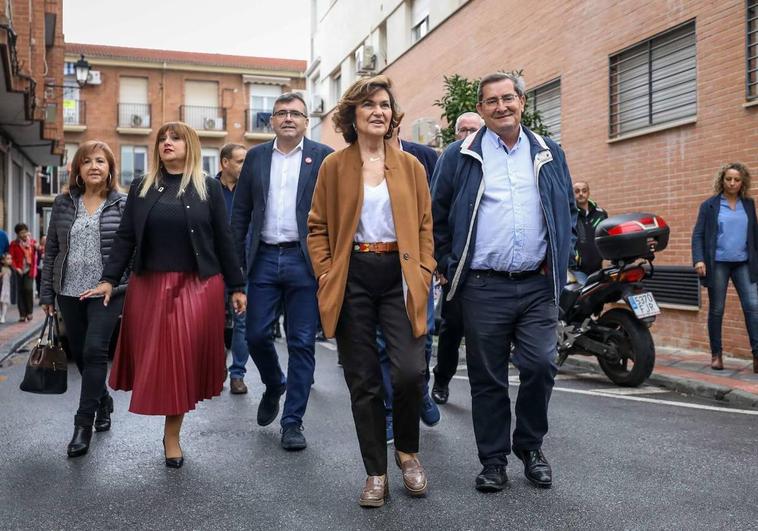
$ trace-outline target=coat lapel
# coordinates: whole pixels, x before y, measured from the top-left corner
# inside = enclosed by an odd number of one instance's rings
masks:
[[[296,204],[299,206],[301,200],[304,192],[311,180],[313,175],[315,146],[307,139],[304,139],[302,156],[297,189]]]
[[[261,161],[260,174],[261,191],[262,195],[261,199],[261,203],[265,209],[270,186],[270,180],[271,164],[273,153],[273,149],[274,141],[272,141],[266,145],[266,152]]]
[[[362,161],[360,155],[360,151],[357,141],[346,148],[346,155],[343,162],[344,167],[338,169],[339,188],[341,197],[348,198],[353,197],[357,198],[353,204],[349,201],[340,201],[340,205],[344,205],[346,215],[351,208],[350,215],[345,218],[350,220],[350,238],[354,238],[356,232],[358,227],[364,197],[363,194]]]

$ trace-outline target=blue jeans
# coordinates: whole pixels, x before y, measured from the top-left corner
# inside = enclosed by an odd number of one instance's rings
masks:
[[[393,392],[390,373],[390,361],[386,349],[386,342],[384,336],[380,327],[377,327],[376,338],[380,364],[382,372],[383,385],[385,393],[385,407],[387,415],[391,415],[393,407]],[[433,342],[433,335],[435,322],[434,309],[434,296],[433,287],[430,290],[427,317],[427,321],[428,331],[426,336],[425,351],[426,364],[423,396],[429,396],[429,391],[428,384],[430,377],[429,366],[432,352]]]
[[[249,356],[249,352],[246,337],[246,313],[239,314],[232,312],[233,318],[233,329],[231,343],[231,354],[232,362],[229,368],[229,372],[230,378],[244,378],[246,371],[246,366]]]
[[[281,421],[282,426],[289,424],[301,424],[307,405],[315,368],[315,336],[318,323],[317,285],[299,246],[283,248],[261,244],[254,262],[247,292],[250,303],[247,309],[247,338],[251,356],[259,371],[263,384],[270,390],[283,389],[286,385],[286,394]],[[280,366],[271,331],[282,298],[286,309],[285,329],[289,356],[287,376],[285,376]]]
[[[748,262],[721,262],[715,261],[713,270],[708,273],[709,281],[708,293],[709,297],[708,324],[708,329],[711,352],[714,356],[722,354],[722,326],[725,304],[728,282],[731,278],[739,297],[743,312],[752,352],[754,357],[758,357],[758,284],[750,281]]]

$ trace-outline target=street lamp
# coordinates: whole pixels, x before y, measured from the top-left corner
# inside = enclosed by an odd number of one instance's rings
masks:
[[[84,87],[87,83],[87,82],[91,67],[89,63],[85,59],[83,54],[81,54],[80,58],[74,65],[76,80],[79,86],[80,87]]]

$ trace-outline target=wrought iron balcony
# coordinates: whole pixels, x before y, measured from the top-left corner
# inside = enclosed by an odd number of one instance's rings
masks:
[[[151,128],[151,108],[150,104],[120,103],[118,105],[118,128],[145,129]]]
[[[199,131],[210,131],[221,132],[226,131],[226,110],[220,107],[210,107],[182,105],[180,109],[182,121]]]

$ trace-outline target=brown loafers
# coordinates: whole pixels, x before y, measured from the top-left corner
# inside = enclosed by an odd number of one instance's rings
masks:
[[[712,356],[711,367],[712,370],[722,370],[724,369],[723,360],[721,355],[715,355],[717,356]]]
[[[395,460],[402,473],[404,485],[410,495],[416,497],[425,495],[427,491],[427,478],[424,470],[417,458],[411,458],[402,463],[397,450],[395,453]]]
[[[248,391],[248,389],[242,378],[230,378],[230,392],[233,394],[246,394]]]
[[[389,495],[388,483],[386,475],[384,476],[368,476],[364,487],[359,499],[359,505],[363,507],[380,507],[384,505],[386,499]]]

